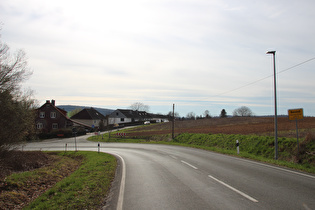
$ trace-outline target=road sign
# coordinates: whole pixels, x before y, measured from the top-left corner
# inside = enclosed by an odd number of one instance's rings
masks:
[[[125,136],[126,136],[126,133],[116,133],[116,136],[122,136],[120,137]]]
[[[299,142],[298,127],[297,120],[303,119],[303,109],[290,109],[292,110],[288,110],[289,120],[294,120],[296,121],[296,125],[297,139],[297,147],[298,151],[297,152],[297,156],[299,156]]]
[[[290,109],[289,111],[288,109],[289,120],[298,120],[303,119],[303,109]]]

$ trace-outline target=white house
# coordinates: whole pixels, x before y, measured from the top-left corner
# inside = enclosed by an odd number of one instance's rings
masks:
[[[108,120],[109,120],[109,124],[119,124],[137,122],[146,121],[151,119],[151,116],[147,113],[143,111],[136,111],[125,109],[118,109],[116,110],[110,114]]]
[[[118,109],[116,110],[110,114],[108,120],[109,120],[109,124],[120,124],[138,122],[150,121],[161,122],[167,122],[167,116],[163,115],[159,115],[148,113],[144,111],[136,111],[125,109]]]

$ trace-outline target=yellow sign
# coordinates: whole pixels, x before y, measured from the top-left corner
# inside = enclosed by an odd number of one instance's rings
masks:
[[[288,110],[289,120],[298,120],[303,119],[303,109],[290,109],[292,110]]]

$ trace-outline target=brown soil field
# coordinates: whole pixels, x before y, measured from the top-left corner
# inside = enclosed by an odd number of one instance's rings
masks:
[[[247,135],[251,134],[273,136],[275,127],[273,117],[233,117],[231,118],[217,118],[203,119],[195,120],[175,121],[175,135],[182,133],[208,133],[215,134],[219,133],[228,134],[240,134]],[[149,126],[143,126],[135,128],[130,133],[126,134],[131,137],[138,136],[150,136],[155,135],[168,134],[172,133],[172,122],[155,124]],[[286,117],[278,117],[278,137],[296,137],[296,121],[291,121]],[[299,137],[303,138],[309,133],[315,133],[315,117],[306,117],[303,119],[298,121],[298,125]]]

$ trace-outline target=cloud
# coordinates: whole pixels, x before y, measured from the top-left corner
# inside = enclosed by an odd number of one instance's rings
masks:
[[[244,1],[166,0],[141,1],[119,1],[64,1],[12,0],[0,6],[0,20],[4,23],[1,39],[9,44],[12,49],[22,48],[27,52],[29,63],[34,71],[32,78],[25,84],[35,90],[37,98],[42,101],[53,97],[62,104],[87,104],[105,107],[127,107],[138,100],[155,108],[150,111],[168,112],[174,102],[184,117],[190,111],[200,113],[207,109],[212,113],[219,113],[225,107],[232,109],[248,104],[257,115],[272,112],[273,89],[272,64],[271,56],[264,53],[268,50],[276,50],[277,71],[288,68],[313,57],[315,47],[313,22],[315,2],[309,0],[295,1],[274,1],[269,0],[261,2]],[[280,103],[282,107],[290,107],[294,101],[290,97],[296,97],[308,109],[305,113],[315,114],[315,108],[309,105],[313,103],[314,93],[310,90],[314,89],[314,61],[310,62],[278,75]],[[262,78],[266,79],[255,83]]]

